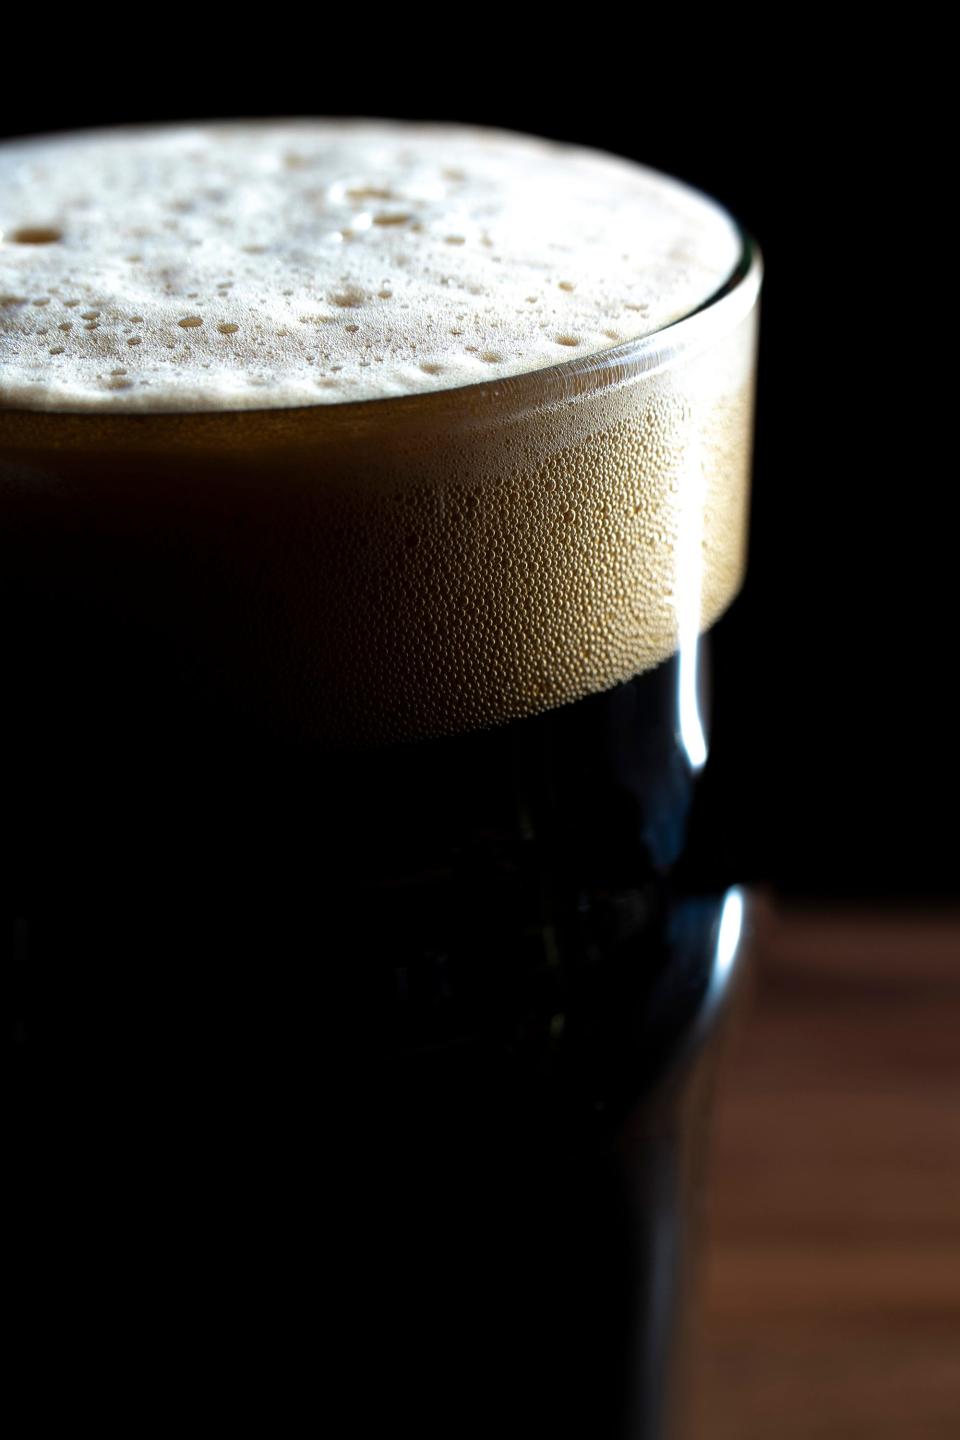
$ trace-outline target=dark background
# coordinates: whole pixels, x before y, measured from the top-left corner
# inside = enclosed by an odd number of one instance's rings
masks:
[[[328,16],[244,35],[196,14],[188,31],[179,12],[166,11],[130,39],[124,23],[71,35],[59,24],[19,91],[0,112],[0,132],[11,135],[90,125],[236,115],[363,114],[449,119],[510,127],[617,151],[695,183],[724,201],[759,240],[766,260],[750,571],[745,591],[716,638],[714,749],[708,775],[714,835],[730,875],[773,883],[784,894],[934,902],[954,896],[956,787],[950,637],[955,569],[937,507],[946,474],[929,437],[936,403],[917,327],[922,299],[940,264],[938,248],[916,245],[920,158],[929,151],[924,99],[903,88],[919,79],[908,45],[881,54],[877,37],[846,40],[782,26],[775,39],[742,17],[712,34],[656,31],[640,11],[627,31],[622,13],[444,14],[412,28],[401,12],[362,12],[332,23]],[[37,54],[34,44],[12,37],[10,56]]]

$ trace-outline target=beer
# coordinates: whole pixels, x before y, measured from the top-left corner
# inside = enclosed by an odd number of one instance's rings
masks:
[[[259,1356],[258,1402],[364,1393],[357,1434],[402,1421],[421,1434],[664,1434],[685,1188],[703,1097],[701,1038],[719,999],[712,987],[723,903],[681,900],[673,880],[707,743],[702,637],[737,594],[745,561],[757,261],[719,207],[665,178],[590,152],[455,127],[278,123],[94,135],[8,146],[0,378],[0,556],[18,697],[8,734],[20,883],[34,896],[23,928],[26,1150],[47,1127],[60,1135],[42,1165],[63,1166],[87,1115],[90,1152],[76,1157],[98,1196],[117,1176],[158,1162],[172,1186],[191,1185],[156,1255],[143,1242],[172,1204],[141,1193],[120,1227],[149,1288],[177,1281],[194,1294],[202,1251],[217,1370],[228,1393]]]

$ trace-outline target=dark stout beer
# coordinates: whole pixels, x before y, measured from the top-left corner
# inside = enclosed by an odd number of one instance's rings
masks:
[[[45,1291],[67,1265],[82,1293],[93,1287],[139,1315],[135,1346],[177,1344],[200,1356],[222,1414],[289,1423],[306,1403],[350,1410],[357,1434],[375,1433],[402,1415],[422,1435],[658,1435],[664,1420],[714,1048],[704,1048],[727,998],[717,979],[721,900],[671,898],[664,880],[681,844],[692,790],[669,724],[679,665],[670,662],[609,692],[496,730],[318,758],[308,780],[260,757],[224,828],[214,817],[179,840],[175,809],[159,843],[105,866],[80,859],[90,890],[35,907],[23,945],[22,1182],[30,1198],[31,1256]],[[185,845],[208,888],[186,906],[178,881]]]

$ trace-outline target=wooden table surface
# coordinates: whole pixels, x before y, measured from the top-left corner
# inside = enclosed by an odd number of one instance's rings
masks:
[[[695,1440],[956,1440],[960,1435],[960,916],[782,911],[761,918],[753,992],[726,1062],[713,1142],[699,1340],[693,1374]]]

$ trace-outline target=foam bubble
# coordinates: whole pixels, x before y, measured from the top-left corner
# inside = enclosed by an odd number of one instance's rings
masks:
[[[382,122],[300,121],[216,124],[93,132],[0,145],[0,403],[10,408],[176,411],[280,408],[388,397],[456,387],[542,368],[653,332],[696,309],[729,277],[740,256],[740,236],[722,209],[682,184],[612,156],[496,131]],[[64,333],[54,369],[42,321]],[[65,317],[78,308],[83,325],[64,331]],[[121,361],[127,372],[120,387],[109,373]],[[128,342],[132,325],[141,327],[137,346]]]

